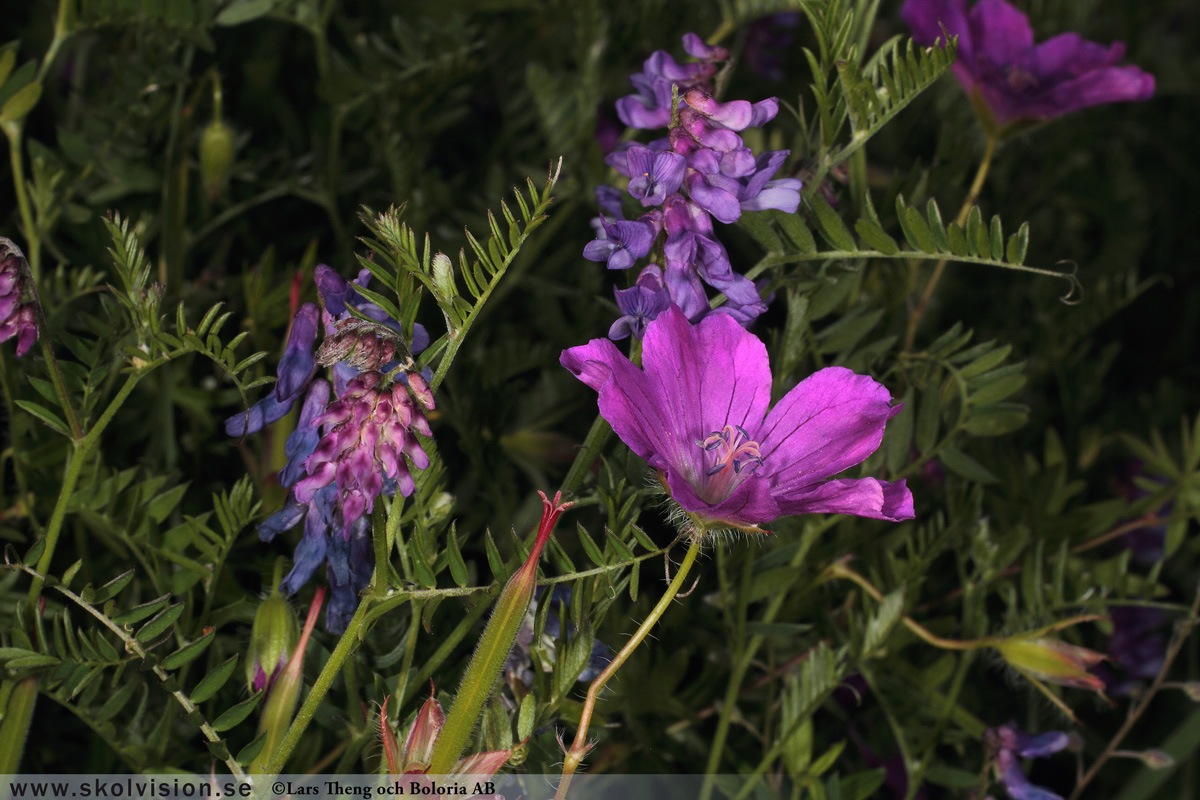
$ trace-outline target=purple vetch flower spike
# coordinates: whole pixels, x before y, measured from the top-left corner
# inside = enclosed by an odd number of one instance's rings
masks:
[[[317,322],[320,312],[315,303],[304,303],[297,312],[292,324],[284,353],[277,367],[277,381],[274,390],[251,408],[227,418],[224,424],[226,434],[235,437],[241,437],[258,431],[285,416],[299,398],[315,373],[316,362],[313,350],[317,332]]]
[[[669,151],[656,154],[648,148],[640,145],[633,145],[627,151],[628,170],[631,177],[628,187],[629,194],[640,200],[644,207],[660,206],[667,196],[676,192],[682,184],[687,162],[683,156]]]
[[[430,461],[412,432],[431,435],[428,422],[409,394],[409,388],[397,380],[388,392],[378,390],[382,375],[369,371],[350,380],[345,393],[311,424],[327,426],[325,434],[305,462],[307,476],[295,483],[294,494],[299,503],[309,503],[319,489],[336,482],[343,516],[343,535],[348,536],[355,521],[373,509],[374,500],[382,493],[384,476],[396,481],[398,490],[404,496],[410,496],[416,487],[403,455],[408,457],[418,470],[427,467]],[[409,383],[424,387],[413,390],[426,408],[432,408],[432,398],[419,375],[409,372]]]
[[[643,368],[636,367],[606,338],[564,351],[559,361],[599,394],[599,410],[626,444],[660,473],[660,479],[675,501],[701,525],[761,531],[758,526],[782,516],[807,513],[842,513],[894,521],[914,518],[912,497],[904,482],[886,483],[873,478],[839,479],[832,477],[864,460],[880,446],[886,421],[896,413],[887,389],[870,378],[839,367],[825,368],[803,380],[770,410],[771,376],[765,345],[728,315],[714,314],[691,326],[681,311],[672,306],[648,325],[643,345]]]
[[[628,269],[640,258],[648,254],[659,231],[658,218],[656,214],[647,214],[634,221],[618,220],[612,223],[604,222],[602,225],[606,238],[594,240],[584,247],[583,256],[591,261],[607,261],[608,269]]]
[[[669,307],[671,303],[670,294],[664,283],[663,269],[655,264],[650,264],[642,270],[635,285],[628,289],[619,289],[614,292],[617,304],[623,315],[610,326],[608,336],[615,341],[632,336],[640,338],[644,335],[646,325]]]
[[[23,357],[33,346],[39,338],[38,316],[34,302],[20,304],[26,288],[27,263],[20,249],[9,239],[0,236],[0,343],[17,336],[16,357]]]
[[[981,0],[968,11],[966,0],[906,0],[900,16],[908,23],[918,44],[930,45],[947,34],[958,37],[957,57],[952,69],[971,98],[986,128],[1002,128],[1019,121],[1050,119],[1083,108],[1106,103],[1148,100],[1154,95],[1155,78],[1134,66],[1115,66],[1124,55],[1125,45],[1119,41],[1108,47],[1084,40],[1076,33],[1063,33],[1037,45],[1027,16],[1004,0]]]

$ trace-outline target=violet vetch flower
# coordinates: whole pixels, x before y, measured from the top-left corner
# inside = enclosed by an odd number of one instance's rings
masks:
[[[17,340],[16,357],[23,357],[33,347],[39,336],[37,313],[33,303],[21,303],[26,287],[26,260],[19,248],[9,239],[0,236],[0,343],[16,336]]]
[[[839,479],[832,477],[863,461],[880,446],[886,422],[897,412],[887,389],[870,378],[836,366],[811,374],[769,410],[772,378],[764,344],[725,315],[710,315],[694,326],[673,306],[648,325],[643,345],[643,369],[636,367],[606,338],[563,351],[560,362],[599,394],[600,412],[627,445],[656,469],[674,500],[702,526],[760,530],[757,526],[781,516],[808,513],[842,513],[894,521],[914,518],[913,499],[903,480],[891,484],[871,478]]]
[[[602,226],[605,233],[605,238],[594,240],[587,245],[583,252],[584,257],[593,261],[607,261],[608,269],[628,269],[640,258],[648,254],[658,233],[658,227],[653,220],[645,217],[634,221],[617,220],[611,223],[603,221]]]
[[[629,194],[640,200],[643,206],[648,207],[661,205],[668,195],[678,191],[683,181],[687,163],[684,157],[673,152],[664,152],[656,154],[647,147],[635,145],[626,150],[628,170],[632,177],[628,186]]]
[[[662,282],[672,303],[694,322],[712,311],[704,285],[724,293],[728,302],[715,309],[747,326],[766,309],[753,282],[732,271],[727,252],[713,232],[713,218],[727,225],[738,220],[744,211],[775,209],[794,214],[800,204],[800,180],[789,178],[773,180],[790,151],[776,151],[755,155],[738,133],[765,124],[776,116],[779,106],[775,97],[754,103],[743,100],[717,101],[712,95],[716,63],[730,57],[725,48],[707,45],[696,34],[684,36],[684,51],[701,61],[680,65],[667,52],[659,51],[646,60],[643,71],[630,79],[639,92],[616,103],[623,122],[637,128],[670,127],[666,136],[647,143],[622,145],[607,155],[604,161],[629,179],[628,193],[653,211],[629,222],[620,218],[620,204],[608,187],[596,194],[606,216],[592,221],[598,237],[583,249],[586,259],[606,262],[609,269],[627,269],[652,250],[660,232],[666,230]],[[611,328],[614,336],[638,335],[629,318],[652,320],[650,313],[630,313],[635,301],[656,314],[659,300],[633,288],[624,290],[623,318]],[[678,109],[671,108],[672,96],[679,96]]]
[[[245,412],[229,417],[225,422],[225,431],[228,436],[240,437],[257,432],[267,425],[279,420],[289,412],[315,374],[316,364],[313,348],[317,334],[317,327],[320,311],[316,304],[310,302],[302,305],[294,317],[284,352],[277,367],[277,382],[272,392]]]
[[[1031,784],[1018,763],[1018,758],[1035,758],[1047,756],[1065,749],[1070,742],[1066,733],[1057,731],[1034,735],[1026,734],[1017,728],[1014,721],[996,728],[987,729],[984,735],[985,743],[995,751],[995,766],[999,781],[1013,800],[1063,800],[1060,795]]]
[[[1108,609],[1113,628],[1113,632],[1108,641],[1108,654],[1126,672],[1123,680],[1114,678],[1106,682],[1110,691],[1118,695],[1129,695],[1136,689],[1157,676],[1165,661],[1167,643],[1161,628],[1165,621],[1165,615],[1162,609],[1145,606],[1118,606]]]
[[[650,264],[642,270],[634,287],[622,290],[615,290],[616,302],[623,314],[610,328],[608,336],[615,341],[634,335],[637,339],[643,336],[647,324],[668,308],[671,304],[670,294],[664,283],[662,268],[654,264]]]
[[[343,518],[344,538],[349,538],[351,525],[366,513],[371,513],[375,499],[381,494],[385,477],[396,481],[401,495],[410,496],[416,487],[403,455],[419,470],[428,466],[429,460],[412,431],[431,437],[432,432],[422,412],[410,395],[410,391],[417,395],[425,409],[433,410],[433,399],[419,374],[409,373],[409,387],[397,381],[387,390],[378,390],[382,377],[378,372],[368,372],[351,379],[344,394],[330,405],[324,414],[312,421],[314,426],[326,426],[326,433],[305,461],[307,476],[298,481],[294,488],[295,498],[302,503],[310,502],[318,490],[336,481]]]
[[[1134,66],[1117,66],[1126,48],[1120,41],[1108,47],[1085,40],[1076,33],[1063,33],[1035,46],[1028,17],[1004,0],[981,0],[968,11],[966,0],[907,0],[901,12],[919,44],[930,45],[947,34],[958,37],[957,57],[952,68],[978,111],[985,126],[1003,128],[1016,121],[1049,119],[1090,106],[1108,103],[1147,100],[1155,93],[1154,77]]]

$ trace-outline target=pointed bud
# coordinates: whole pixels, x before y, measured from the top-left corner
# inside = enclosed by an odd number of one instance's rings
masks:
[[[426,772],[432,759],[434,748],[445,723],[445,715],[441,706],[434,696],[433,686],[431,682],[431,694],[419,711],[407,736],[403,752],[402,765],[405,774]]]
[[[1180,687],[1185,694],[1193,701],[1200,702],[1200,681],[1189,681],[1180,685]]]
[[[315,626],[326,592],[325,587],[318,587],[312,600],[303,630],[294,649],[288,658],[288,663],[279,676],[266,701],[259,727],[260,732],[266,731],[265,741],[258,757],[249,765],[250,774],[265,774],[294,716],[302,681],[303,660],[309,638]]]
[[[1151,769],[1164,769],[1174,766],[1175,760],[1171,755],[1161,750],[1156,749],[1152,749],[1141,752],[1141,759],[1146,766]]]
[[[230,177],[234,153],[234,137],[232,129],[222,121],[214,120],[207,125],[202,134],[200,148],[200,170],[205,191],[210,201],[215,200],[224,188]]]
[[[397,769],[400,752],[395,735],[388,720],[387,707],[391,696],[387,696],[384,701],[380,710],[379,718],[381,738],[385,759],[388,766],[388,774],[393,775],[399,774]]]
[[[299,627],[294,613],[281,592],[275,590],[260,605],[254,617],[250,643],[245,663],[247,684],[252,692],[258,692],[270,688],[285,666],[298,638]]]
[[[1103,695],[1104,681],[1097,676],[1086,671],[1108,657],[1101,653],[1085,648],[1069,644],[1057,639],[1042,637],[1035,638],[1014,636],[1002,640],[995,646],[1007,662],[1019,671],[1027,673],[1038,679],[1052,683],[1095,691]]]

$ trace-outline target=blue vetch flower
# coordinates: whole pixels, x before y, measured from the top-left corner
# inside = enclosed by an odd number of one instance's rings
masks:
[[[1070,742],[1066,732],[1054,731],[1036,735],[1025,734],[1013,721],[996,728],[987,729],[984,735],[985,743],[996,749],[995,764],[998,779],[1013,800],[1064,800],[1061,796],[1048,790],[1031,784],[1018,763],[1018,758],[1035,758],[1047,756],[1065,749]]]

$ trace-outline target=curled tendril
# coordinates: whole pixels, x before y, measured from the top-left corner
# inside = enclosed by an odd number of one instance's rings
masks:
[[[1082,284],[1077,276],[1079,268],[1078,263],[1070,259],[1066,259],[1055,263],[1058,265],[1070,264],[1072,268],[1069,273],[1065,272],[1053,273],[1059,278],[1065,280],[1069,283],[1069,287],[1066,293],[1059,298],[1060,302],[1069,305],[1078,305],[1083,301],[1084,289]]]

